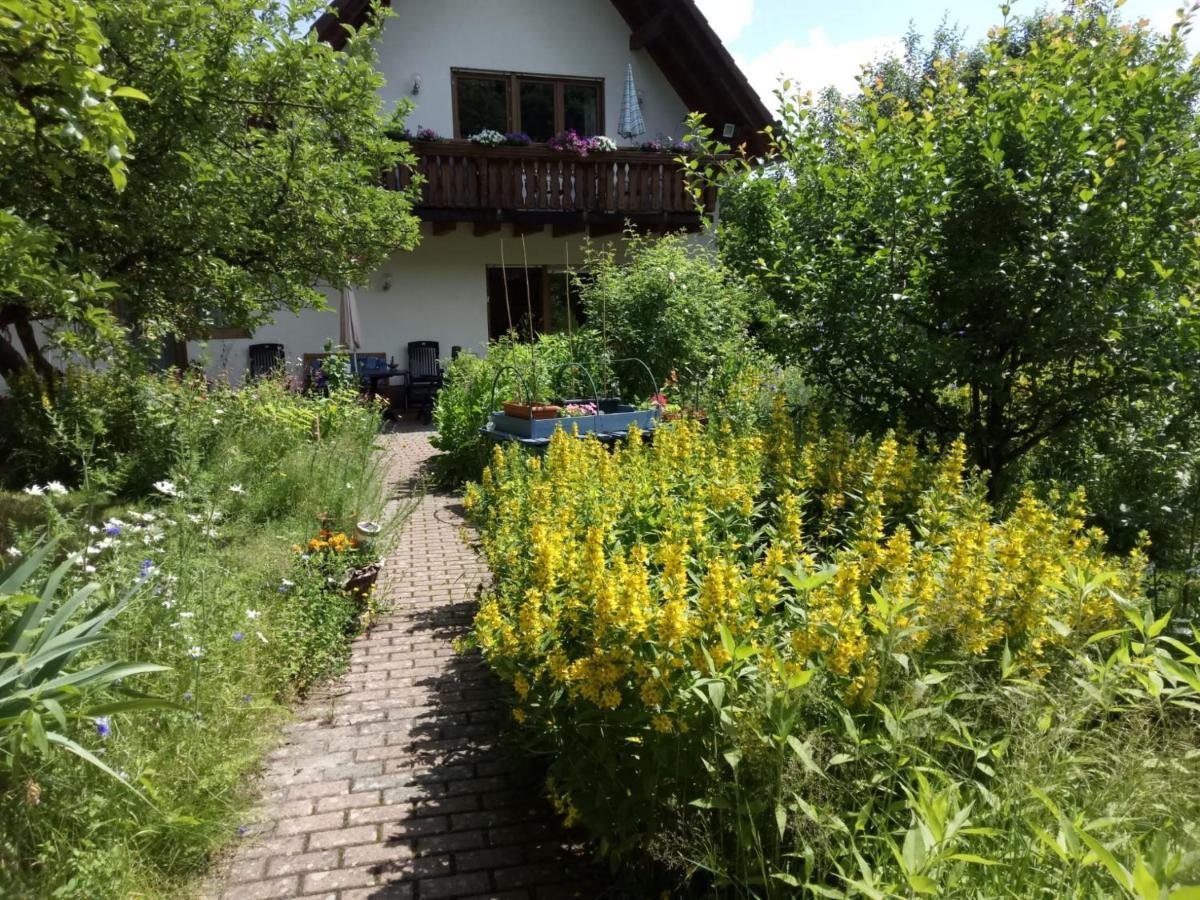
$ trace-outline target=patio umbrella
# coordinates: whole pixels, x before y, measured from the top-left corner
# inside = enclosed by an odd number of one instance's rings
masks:
[[[618,133],[627,140],[631,140],[645,133],[646,129],[634,80],[632,64],[628,64],[621,115],[619,120]]]
[[[342,289],[339,309],[340,343],[352,352],[352,371],[357,372],[357,353],[361,346],[361,328],[359,320],[356,295],[353,287]]]

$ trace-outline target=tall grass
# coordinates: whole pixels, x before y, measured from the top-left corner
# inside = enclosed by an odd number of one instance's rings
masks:
[[[374,560],[384,545],[308,551],[321,528],[353,534],[356,521],[379,518],[383,503],[377,412],[348,397],[301,399],[268,382],[242,392],[162,378],[141,385],[157,406],[155,414],[172,420],[165,457],[149,460],[160,486],[142,500],[114,505],[104,477],[81,473],[94,462],[79,458],[79,489],[66,497],[42,497],[44,524],[16,527],[17,546],[26,551],[47,532],[83,554],[72,580],[96,580],[108,590],[141,584],[137,598],[99,654],[169,665],[169,673],[139,680],[136,687],[178,704],[174,710],[112,715],[106,737],[97,729],[75,736],[143,793],[148,802],[102,773],[62,756],[27,772],[0,774],[0,896],[90,898],[183,895],[217,850],[238,838],[252,800],[247,782],[298,694],[345,664],[350,639],[361,627],[372,605],[339,590],[342,574],[348,567]]]

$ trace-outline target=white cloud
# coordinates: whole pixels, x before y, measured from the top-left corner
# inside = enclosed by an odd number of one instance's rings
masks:
[[[754,0],[697,0],[697,4],[720,38],[727,44],[737,39],[754,18]]]
[[[789,39],[748,60],[739,60],[751,83],[772,111],[777,105],[774,95],[782,76],[791,79],[793,88],[816,93],[830,85],[847,94],[856,88],[855,80],[864,65],[900,48],[900,38],[893,36],[870,36],[833,44],[822,28],[809,30],[807,41],[800,43]]]

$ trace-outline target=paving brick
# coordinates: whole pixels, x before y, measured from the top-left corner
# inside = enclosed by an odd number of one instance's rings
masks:
[[[342,811],[334,811],[327,813],[309,816],[286,819],[277,824],[277,833],[281,835],[288,835],[329,830],[340,827],[344,824],[346,814]]]
[[[227,888],[221,896],[221,900],[274,900],[296,896],[298,891],[298,878],[294,876],[246,883]]]
[[[327,869],[338,866],[338,854],[336,850],[328,850],[324,852],[310,852],[302,854],[275,857],[269,860],[267,870],[268,876],[278,876],[303,873]],[[313,849],[310,842],[309,850]]]
[[[372,867],[365,867],[335,869],[327,871],[306,873],[301,880],[301,889],[307,893],[318,893],[324,891],[332,891],[369,886],[376,884],[376,877]]]
[[[345,827],[329,831],[310,834],[307,849],[312,850],[340,847],[346,847],[377,842],[379,829],[377,825],[364,825],[355,827]]]
[[[447,877],[423,879],[420,882],[420,897],[424,900],[435,900],[435,898],[452,898],[488,890],[490,886],[488,876],[485,872],[452,875]]]

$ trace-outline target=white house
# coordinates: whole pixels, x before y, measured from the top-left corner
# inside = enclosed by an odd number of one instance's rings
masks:
[[[519,317],[532,297],[536,328],[549,331],[564,320],[565,266],[581,262],[585,239],[619,241],[626,222],[648,231],[697,230],[701,223],[671,152],[642,148],[642,144],[682,138],[686,113],[699,109],[729,142],[758,146],[770,115],[692,0],[440,0],[339,0],[315,27],[335,48],[345,42],[345,25],[360,26],[379,2],[392,8],[377,46],[389,105],[407,98],[414,106],[409,129],[432,129],[440,139],[413,141],[424,183],[416,212],[422,221],[420,245],[413,251],[395,253],[357,293],[363,352],[384,354],[403,368],[409,341],[437,341],[444,358],[456,347],[478,351],[509,326],[501,264],[506,262],[513,317]],[[217,329],[207,341],[188,342],[187,357],[236,380],[246,371],[251,344],[281,344],[290,362],[339,337],[337,312],[307,311],[298,316],[287,313],[251,335]],[[584,136],[609,135],[621,146],[617,151],[580,154],[551,148],[544,142],[570,128]],[[630,66],[646,133],[630,139],[617,136]],[[466,140],[483,129],[529,135],[530,145],[488,147]],[[389,173],[389,185],[409,185],[412,172]]]

